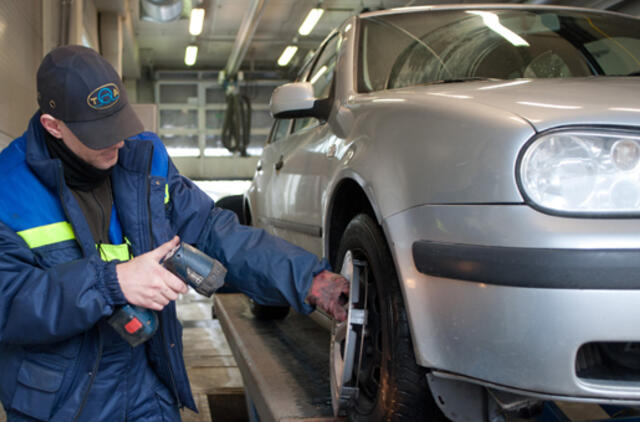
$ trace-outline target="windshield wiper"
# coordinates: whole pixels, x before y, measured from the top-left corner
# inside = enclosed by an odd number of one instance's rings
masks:
[[[460,77],[458,78],[453,78],[440,80],[429,82],[429,84],[440,84],[455,83],[473,81],[483,81],[492,80],[497,81],[502,80],[498,78],[480,77]]]

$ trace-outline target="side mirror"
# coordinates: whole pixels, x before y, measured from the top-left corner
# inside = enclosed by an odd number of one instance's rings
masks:
[[[314,92],[313,85],[308,82],[295,82],[282,85],[276,88],[272,94],[270,102],[270,110],[273,117],[282,119],[289,118],[315,117],[325,121],[328,116],[328,100],[317,100],[314,96]]]

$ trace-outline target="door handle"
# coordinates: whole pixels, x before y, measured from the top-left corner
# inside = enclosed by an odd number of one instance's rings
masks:
[[[283,159],[283,155],[281,155],[278,160],[274,165],[275,170],[279,170],[283,167],[284,163]]]

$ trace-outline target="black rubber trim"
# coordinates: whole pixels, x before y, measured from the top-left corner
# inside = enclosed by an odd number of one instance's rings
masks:
[[[640,289],[640,250],[628,249],[556,249],[499,247],[436,242],[423,240],[414,242],[412,249],[414,261],[418,271],[428,275],[496,285],[533,288],[579,289]]]

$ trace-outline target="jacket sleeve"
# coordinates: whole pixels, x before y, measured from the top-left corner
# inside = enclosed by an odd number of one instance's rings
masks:
[[[116,262],[105,263],[96,255],[89,258],[72,261],[44,269],[39,266],[35,255],[18,235],[4,224],[0,223],[0,343],[37,344],[50,343],[63,340],[90,329],[100,318],[111,314],[115,305],[126,303],[118,283],[115,268]]]
[[[246,294],[261,304],[278,306],[290,304],[297,312],[308,313],[314,309],[305,302],[313,277],[329,266],[326,260],[318,260],[314,254],[267,233],[262,229],[241,225],[233,212],[215,207],[214,202],[188,179],[179,174],[170,160],[168,175],[171,201],[171,221],[174,229],[183,241],[192,244],[210,256],[219,260],[227,269],[226,283]]]

